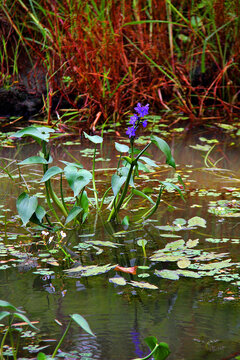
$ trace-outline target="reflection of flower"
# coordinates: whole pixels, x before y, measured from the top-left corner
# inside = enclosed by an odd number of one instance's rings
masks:
[[[141,346],[140,335],[135,329],[131,331],[132,339],[133,344],[134,342],[135,348],[135,352],[138,357],[141,358],[145,355],[144,354],[140,347]]]
[[[129,124],[132,125],[132,126],[127,129],[126,133],[129,137],[130,138],[134,138],[136,135],[136,131],[140,123],[141,124],[142,124],[144,128],[147,126],[147,120],[143,118],[147,115],[148,115],[149,108],[149,104],[142,106],[139,102],[135,108],[135,109],[138,114],[134,114],[130,117]]]

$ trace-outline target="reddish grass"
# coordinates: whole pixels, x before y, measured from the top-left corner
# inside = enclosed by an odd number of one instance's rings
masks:
[[[107,2],[102,14],[89,1],[49,0],[39,0],[38,4],[43,7],[45,14],[35,7],[40,25],[49,30],[44,40],[41,32],[33,25],[29,14],[32,8],[21,5],[17,0],[10,5],[5,1],[4,21],[8,24],[1,23],[3,29],[9,28],[10,33],[4,34],[10,49],[14,39],[20,36],[23,44],[31,53],[33,61],[43,60],[52,91],[60,91],[64,97],[69,98],[71,94],[80,94],[83,101],[82,117],[88,116],[89,126],[98,118],[104,121],[111,115],[116,119],[131,110],[138,101],[151,103],[151,109],[155,112],[165,109],[187,114],[192,122],[214,116],[224,116],[232,119],[240,109],[240,72],[239,68],[240,50],[239,26],[240,5],[238,0],[231,0],[231,13],[223,0],[214,0],[211,15],[206,15],[206,9],[197,10],[197,0],[196,7],[191,7],[190,2],[176,0],[171,2],[183,16],[179,16],[173,8],[167,11],[167,0],[152,0],[151,8],[147,7],[146,1],[138,0],[134,9],[132,0],[120,1],[114,0]],[[205,60],[206,73],[201,72],[201,63],[204,41],[216,29],[229,23],[210,38],[206,45]],[[179,25],[170,25],[166,23],[142,23],[125,26],[129,22],[148,19],[166,21],[168,18]],[[195,28],[191,20],[193,16],[201,18],[200,26]],[[61,80],[68,75],[72,79],[68,86]],[[6,59],[2,59],[1,72],[6,71]],[[97,8],[101,9],[101,0],[94,1]],[[47,46],[42,46],[30,39],[38,40]],[[20,28],[19,17],[24,27]]]

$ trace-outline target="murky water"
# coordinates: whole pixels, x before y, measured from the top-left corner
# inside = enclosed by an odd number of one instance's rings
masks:
[[[139,278],[135,275],[125,274],[125,280],[146,281],[157,286],[157,290],[140,289],[129,286],[117,286],[109,282],[109,278],[116,276],[116,271],[92,277],[69,277],[62,267],[53,267],[54,273],[51,277],[33,273],[37,267],[25,267],[15,261],[5,263],[10,266],[0,270],[0,298],[24,309],[31,321],[39,321],[40,339],[59,339],[68,322],[68,314],[79,313],[87,320],[96,338],[90,336],[73,324],[61,350],[77,350],[79,355],[74,358],[101,360],[125,360],[144,356],[149,352],[144,342],[144,338],[152,335],[168,343],[171,351],[169,360],[232,359],[231,354],[240,353],[240,322],[239,287],[223,281],[217,281],[210,277],[195,279],[181,277],[178,281],[163,279],[156,276],[151,272],[148,278]],[[174,239],[164,237],[157,226],[171,224],[177,218],[189,219],[194,216],[202,217],[207,220],[207,227],[178,233],[185,241],[198,238],[202,248],[222,253],[229,253],[233,261],[239,261],[239,252],[240,244],[231,240],[240,238],[239,233],[240,223],[238,218],[221,218],[207,212],[209,201],[219,199],[230,198],[231,194],[225,187],[238,187],[240,178],[239,167],[239,148],[227,147],[223,142],[211,156],[212,162],[224,157],[217,165],[224,170],[213,171],[206,168],[202,155],[207,154],[190,148],[188,144],[196,144],[196,139],[185,139],[184,142],[172,141],[171,146],[178,164],[178,169],[184,176],[186,184],[186,203],[173,193],[164,198],[165,202],[154,216],[153,222],[146,223],[142,228],[120,236],[115,236],[117,231],[123,230],[121,226],[114,228],[104,226],[99,218],[92,227],[95,217],[82,228],[67,233],[66,247],[74,252],[78,243],[89,239],[118,242],[121,246],[117,249],[105,250],[99,256],[93,248],[79,260],[84,264],[118,264],[122,266],[148,265],[152,262],[143,259],[142,249],[137,245],[137,239],[143,238],[148,241],[146,248],[148,256]],[[98,157],[104,157],[108,161],[97,161],[97,180],[104,182],[109,181],[110,168],[116,165],[116,153],[112,151],[113,145],[105,141]],[[1,190],[1,205],[15,213],[15,199],[24,189],[19,189],[17,177],[15,184],[7,178],[0,178]],[[91,161],[79,150],[85,150],[78,146],[59,146],[53,152],[54,158],[71,161],[68,151],[81,162],[85,168],[91,169]],[[24,236],[14,239],[14,233],[25,234],[20,225],[10,227],[2,225],[1,234],[2,242],[9,245],[24,241]],[[2,149],[2,157],[21,160],[36,153],[36,145],[30,145],[16,155],[16,150]],[[163,167],[153,175],[155,181],[173,175],[172,171]],[[34,248],[28,237],[26,241],[26,254],[34,250],[37,254],[40,248]],[[230,241],[218,243],[207,242],[206,238],[226,238]],[[210,193],[204,194],[203,190],[213,189],[221,193],[218,197]],[[152,150],[153,157],[157,162],[163,159],[156,150]],[[8,216],[8,212],[1,212],[3,225]],[[161,263],[153,265],[159,270],[165,267]],[[40,175],[39,169],[35,168],[30,171]],[[4,266],[5,253],[0,253]],[[55,318],[63,324],[62,328],[56,323]],[[25,177],[29,186],[35,186]],[[175,211],[167,205],[175,205]],[[145,187],[150,184],[147,178]],[[15,169],[13,164],[9,169]],[[47,344],[41,341],[40,345]]]

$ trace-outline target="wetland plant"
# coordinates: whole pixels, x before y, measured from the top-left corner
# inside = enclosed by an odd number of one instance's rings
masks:
[[[95,174],[95,166],[97,146],[102,143],[103,137],[96,135],[92,136],[84,133],[85,137],[94,144],[94,151],[92,163],[92,171],[86,170],[77,160],[74,162],[60,161],[65,165],[64,170],[58,166],[50,166],[53,160],[51,154],[49,143],[50,135],[54,133],[53,129],[46,127],[37,127],[31,126],[19,131],[14,134],[14,137],[19,138],[28,136],[33,138],[41,146],[41,150],[37,156],[32,156],[20,162],[18,166],[42,164],[43,174],[41,181],[45,186],[45,192],[46,202],[49,209],[47,212],[38,202],[38,196],[29,196],[29,190],[22,192],[18,198],[16,204],[18,213],[25,226],[29,221],[49,229],[53,227],[49,214],[51,211],[60,227],[66,227],[68,223],[73,222],[73,226],[84,223],[89,213],[89,205],[95,206],[97,212],[100,214],[108,209],[110,212],[106,221],[119,221],[119,213],[122,208],[126,208],[132,198],[135,196],[141,197],[150,202],[152,206],[147,208],[140,221],[145,220],[154,214],[160,203],[163,190],[167,186],[177,190],[181,197],[183,197],[180,188],[176,185],[170,182],[161,181],[155,201],[149,196],[137,188],[135,181],[139,174],[139,167],[148,170],[145,165],[152,167],[157,166],[155,162],[150,158],[146,152],[149,147],[153,144],[165,155],[166,163],[175,169],[176,165],[169,146],[164,140],[154,135],[150,135],[150,140],[141,151],[134,146],[140,126],[146,127],[149,108],[148,104],[143,107],[139,102],[135,108],[136,113],[130,117],[129,126],[126,132],[130,140],[130,146],[115,142],[115,148],[119,153],[119,159],[116,170],[111,179],[111,184],[100,199],[99,192],[96,187]],[[63,192],[63,174],[67,182],[73,192],[74,203],[70,204],[65,200]],[[59,187],[60,196],[57,195],[52,185],[52,178],[56,176],[60,176]],[[112,189],[113,196],[104,210],[103,208],[107,196]],[[89,197],[89,192],[93,192],[94,198],[94,202]],[[45,216],[47,223],[42,223]],[[178,176],[179,182],[182,183],[180,176]],[[88,185],[92,183],[91,187]]]
[[[20,323],[17,328],[13,323],[14,317],[22,320],[25,325],[29,325],[31,327],[35,330],[38,330],[28,318],[24,315],[24,311],[17,308],[10,303],[4,300],[0,300],[0,307],[4,309],[3,311],[0,311],[0,321],[7,317],[8,321],[8,324],[4,331],[0,346],[0,359],[3,360],[8,356],[12,356],[14,360],[18,360],[18,352],[20,344],[20,335],[23,330]],[[73,321],[87,333],[91,336],[96,337],[85,318],[78,314],[72,314],[69,321],[67,326],[63,334],[57,344],[52,354],[53,355],[47,355],[43,352],[39,352],[37,356],[37,360],[42,360],[53,359],[58,357],[58,352],[73,322]],[[164,360],[169,356],[170,352],[168,345],[164,342],[158,343],[156,337],[151,336],[144,339],[151,351],[146,357],[139,359],[133,359],[136,360],[146,360],[152,358],[155,360]],[[6,345],[6,340],[9,335],[10,341],[10,347]],[[60,356],[62,359],[63,352],[61,352]],[[18,333],[18,337],[15,336],[16,331]],[[48,346],[46,346],[40,349],[42,350]],[[17,337],[17,340],[18,341],[14,341]],[[72,357],[70,353],[70,357]]]
[[[13,323],[14,318],[17,318],[21,320],[27,325],[31,327],[36,330],[38,330],[29,319],[25,316],[23,311],[17,308],[10,303],[6,301],[0,300],[0,306],[5,310],[0,312],[0,320],[3,320],[4,318],[8,318],[8,325],[3,336],[0,347],[0,359],[3,360],[6,358],[5,355],[4,346],[6,342],[7,336],[9,335],[11,347],[7,349],[11,351],[11,353],[14,360],[18,359],[17,355],[19,347],[19,339],[22,328],[18,326],[18,327],[14,326]],[[96,336],[90,328],[88,323],[81,315],[77,314],[71,314],[69,322],[61,338],[57,344],[51,356],[47,356],[42,352],[38,353],[37,359],[40,360],[50,359],[50,358],[54,359],[68,332],[71,326],[73,321],[85,331],[89,334],[94,337]],[[18,333],[17,340],[14,344],[15,334],[17,331]]]

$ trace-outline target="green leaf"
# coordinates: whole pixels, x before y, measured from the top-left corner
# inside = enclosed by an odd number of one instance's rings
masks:
[[[188,277],[197,278],[201,278],[201,275],[196,272],[188,270],[178,270],[176,271],[178,275]]]
[[[122,225],[126,227],[128,227],[130,223],[129,220],[129,216],[126,215],[123,219],[122,221]]]
[[[174,168],[176,168],[176,165],[171,153],[171,150],[168,144],[162,139],[154,135],[151,135],[150,140],[151,138],[151,142],[155,144],[164,154],[166,157],[166,163],[173,167]]]
[[[56,166],[52,166],[54,167],[49,168],[45,173],[41,180],[39,181],[41,182],[45,182],[47,181],[54,176],[63,172],[63,171],[60,167]]]
[[[11,313],[7,311],[4,311],[0,312],[0,321],[4,319],[6,317],[10,315]]]
[[[17,210],[20,217],[22,221],[24,226],[28,223],[32,215],[33,215],[37,208],[38,204],[38,200],[36,196],[29,197],[29,196],[27,193],[23,192],[18,198],[16,204]]]
[[[206,228],[206,220],[200,217],[196,216],[188,220],[188,226],[190,227],[194,226],[198,226]]]
[[[64,170],[66,177],[67,180],[69,185],[74,192],[74,196],[78,196],[81,190],[89,183],[92,178],[92,174],[88,171],[84,169],[80,169],[78,170],[73,166],[66,166]]]
[[[179,276],[176,271],[172,270],[155,270],[155,275],[156,275],[163,278],[171,280],[178,280],[179,278]]]
[[[95,144],[97,144],[102,143],[103,139],[103,138],[97,135],[92,136],[87,134],[87,133],[84,132],[85,139],[86,138],[88,139]]]
[[[155,161],[147,157],[143,156],[142,155],[140,159],[144,161],[144,162],[150,166],[155,167],[157,167],[158,166]]]
[[[190,260],[186,258],[184,258],[180,259],[177,263],[177,265],[180,269],[184,269],[190,266],[191,265],[191,261]]]
[[[8,308],[14,311],[18,311],[20,313],[24,313],[24,311],[18,309],[10,303],[6,301],[2,300],[0,300],[0,307],[3,307]]]
[[[154,205],[155,205],[155,202],[151,199],[152,198],[141,191],[136,189],[132,189],[133,194],[140,196],[146,199]]]
[[[92,331],[89,326],[88,323],[81,315],[77,314],[73,314],[69,316],[84,330],[84,331],[93,336],[96,337],[96,336]]]
[[[153,290],[158,289],[158,287],[147,282],[140,282],[134,281],[130,281],[129,284],[135,287],[143,289],[149,289]]]
[[[40,156],[34,156],[30,157],[20,162],[19,165],[23,165],[38,164],[48,164],[48,161],[42,157]]]
[[[82,208],[78,206],[74,206],[70,211],[66,219],[65,224],[65,225],[75,219],[83,209]]]
[[[95,240],[88,240],[83,244],[90,244],[96,246],[103,246],[112,248],[116,248],[122,245],[120,244],[111,242],[111,241]]]
[[[164,185],[166,187],[170,187],[177,191],[180,195],[183,200],[185,201],[184,197],[180,188],[175,184],[170,182],[163,181],[159,182]]]
[[[127,282],[123,277],[119,276],[116,276],[112,278],[109,278],[109,282],[114,284],[116,285],[123,286],[127,284]]]
[[[15,316],[13,317],[16,317],[20,319],[24,322],[25,322],[30,326],[35,329],[38,330],[38,328],[34,326],[26,316],[17,312],[16,311],[13,315]]]
[[[37,360],[47,360],[47,357],[44,353],[40,352],[39,352],[37,356]]]
[[[137,242],[137,245],[141,247],[145,247],[147,243],[147,240],[143,239],[139,239]]]
[[[126,176],[120,176],[116,174],[113,174],[111,181],[112,191],[113,189],[114,196],[116,196],[120,190],[122,186],[125,182],[127,178]]]
[[[44,208],[42,206],[38,205],[36,210],[35,213],[36,216],[39,221],[42,222],[43,217],[45,216],[46,212]]]
[[[146,342],[152,352],[156,347],[156,349],[153,354],[153,356],[154,360],[164,360],[169,356],[170,352],[168,344],[164,342],[157,343],[157,339],[154,337],[148,337],[143,340]]]
[[[60,162],[61,162],[67,166],[68,165],[73,166],[77,168],[82,169],[83,167],[84,166],[79,163],[73,163],[66,161],[60,160]]]
[[[108,272],[116,267],[116,265],[111,265],[108,264],[100,266],[94,265],[84,266],[80,265],[74,268],[63,270],[65,271],[69,274],[81,273],[81,276],[87,277],[90,276],[94,276]]]
[[[87,213],[88,211],[89,206],[89,202],[87,194],[88,193],[84,190],[81,196],[80,204],[84,212]]]
[[[116,143],[118,142],[115,142],[115,146],[116,150],[122,153],[127,152],[129,151],[129,147],[127,145]]]
[[[40,141],[42,140],[48,142],[49,140],[49,136],[51,132],[55,132],[54,130],[46,127],[38,127],[30,126],[15,133],[13,136],[19,138],[29,136],[36,139]]]
[[[150,336],[144,339],[144,340],[150,349],[151,351],[155,348],[158,343],[158,342],[157,338],[153,336]]]
[[[185,242],[182,238],[181,240],[177,240],[170,243],[166,244],[165,249],[168,250],[174,250],[183,248],[184,244],[185,246]]]

